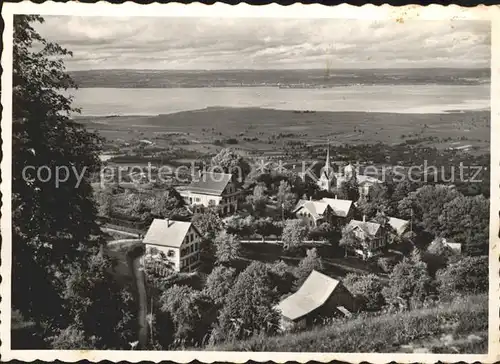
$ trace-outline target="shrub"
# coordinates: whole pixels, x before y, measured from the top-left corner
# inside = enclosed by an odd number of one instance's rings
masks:
[[[450,264],[447,268],[439,270],[436,275],[436,279],[439,290],[441,296],[446,297],[466,294],[487,292],[488,288],[488,256],[480,256],[478,257],[465,257],[461,260],[455,263]]]
[[[372,311],[380,310],[384,306],[385,302],[384,296],[382,294],[383,284],[379,277],[373,274],[363,275],[349,273],[342,282],[345,286],[359,301],[364,309]]]
[[[415,303],[423,302],[432,290],[431,279],[428,273],[426,264],[420,260],[419,256],[416,254],[409,258],[404,258],[401,262],[396,265],[390,275],[388,286],[383,288],[383,294],[387,302],[394,305],[404,304],[406,308]]]
[[[391,273],[393,269],[398,263],[400,259],[399,258],[395,256],[390,256],[392,257],[381,257],[377,259],[377,265],[383,272],[387,273]]]

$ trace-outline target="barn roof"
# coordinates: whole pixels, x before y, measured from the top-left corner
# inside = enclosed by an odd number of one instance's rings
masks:
[[[340,282],[335,279],[325,275],[317,271],[313,270],[297,292],[281,301],[277,307],[283,316],[291,320],[296,320],[304,316],[325,304],[325,303],[335,290]]]

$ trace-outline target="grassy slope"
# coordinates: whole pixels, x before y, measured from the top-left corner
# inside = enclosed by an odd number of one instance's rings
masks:
[[[414,310],[409,312],[382,315],[375,317],[358,317],[345,322],[317,328],[304,332],[273,337],[265,337],[257,336],[248,340],[229,343],[221,346],[208,348],[208,350],[247,351],[294,351],[317,352],[410,352],[424,348],[430,352],[449,353],[463,352],[468,353],[487,353],[488,300],[486,295],[459,298],[452,303],[443,304],[437,307]]]

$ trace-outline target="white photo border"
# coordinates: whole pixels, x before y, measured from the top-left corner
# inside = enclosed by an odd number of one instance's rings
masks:
[[[0,315],[1,359],[6,361],[15,359],[25,361],[41,360],[46,361],[58,360],[72,362],[86,359],[93,362],[102,360],[138,362],[143,360],[157,362],[164,360],[185,363],[195,360],[207,363],[217,361],[224,361],[240,363],[250,360],[283,362],[294,361],[304,363],[312,360],[323,362],[338,360],[354,363],[365,361],[373,363],[387,363],[393,361],[404,363],[420,362],[424,363],[464,361],[470,363],[474,362],[491,363],[500,360],[499,277],[500,241],[499,237],[500,187],[500,94],[500,6],[480,6],[469,8],[452,5],[446,7],[437,5],[425,6],[413,5],[400,7],[367,5],[357,7],[345,4],[332,7],[315,4],[308,5],[300,4],[285,6],[274,4],[255,6],[246,4],[230,5],[220,3],[205,5],[200,3],[184,4],[174,3],[141,5],[129,2],[121,4],[111,4],[103,2],[88,4],[74,2],[64,3],[47,2],[38,4],[25,1],[20,3],[4,3],[2,14],[4,22],[2,61],[3,68],[1,102],[3,106],[1,129],[3,159],[1,163],[1,184],[2,202],[0,223],[2,237],[1,254]],[[10,345],[11,304],[11,213],[12,109],[12,52],[13,18],[15,14],[64,15],[93,16],[213,17],[342,18],[403,21],[407,19],[430,20],[491,20],[492,43],[491,78],[491,168],[489,279],[489,317],[488,354],[480,354],[329,353],[259,352],[164,351],[42,350],[11,350]]]

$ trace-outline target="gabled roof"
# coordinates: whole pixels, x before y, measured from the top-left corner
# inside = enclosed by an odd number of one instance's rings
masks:
[[[162,219],[154,219],[147,232],[143,240],[143,244],[147,244],[163,246],[179,248],[181,245],[192,224],[191,222]]]
[[[409,221],[393,217],[389,217],[389,219],[388,224],[400,235],[404,233],[408,227],[409,225]]]
[[[286,298],[279,303],[277,307],[283,316],[291,320],[296,320],[304,316],[325,304],[325,303],[340,283],[339,281],[323,274],[317,271],[313,270],[297,292]]]
[[[356,220],[351,220],[347,226],[347,231],[351,231],[357,228],[361,229],[367,236],[372,237],[376,236],[381,226],[380,224],[373,222],[367,222]]]
[[[318,218],[322,216],[328,206],[328,204],[322,201],[303,200],[299,200],[294,210],[294,212],[296,212],[302,208],[306,209],[313,217]]]
[[[325,202],[331,207],[334,214],[335,215],[341,217],[346,217],[348,214],[350,210],[353,203],[353,201],[349,200],[340,199],[332,198],[322,198],[324,199],[320,200]]]
[[[316,218],[318,218],[325,213],[327,207],[330,206],[334,215],[341,217],[346,217],[348,214],[350,209],[353,202],[351,200],[347,200],[328,198],[324,198],[320,200],[299,200],[299,201],[293,211],[295,213],[302,208],[306,209]]]
[[[232,180],[233,176],[231,174],[214,172],[207,172],[202,173],[199,177],[194,178],[190,185],[185,189],[190,192],[204,194],[215,195],[220,196],[223,192],[228,184]]]

